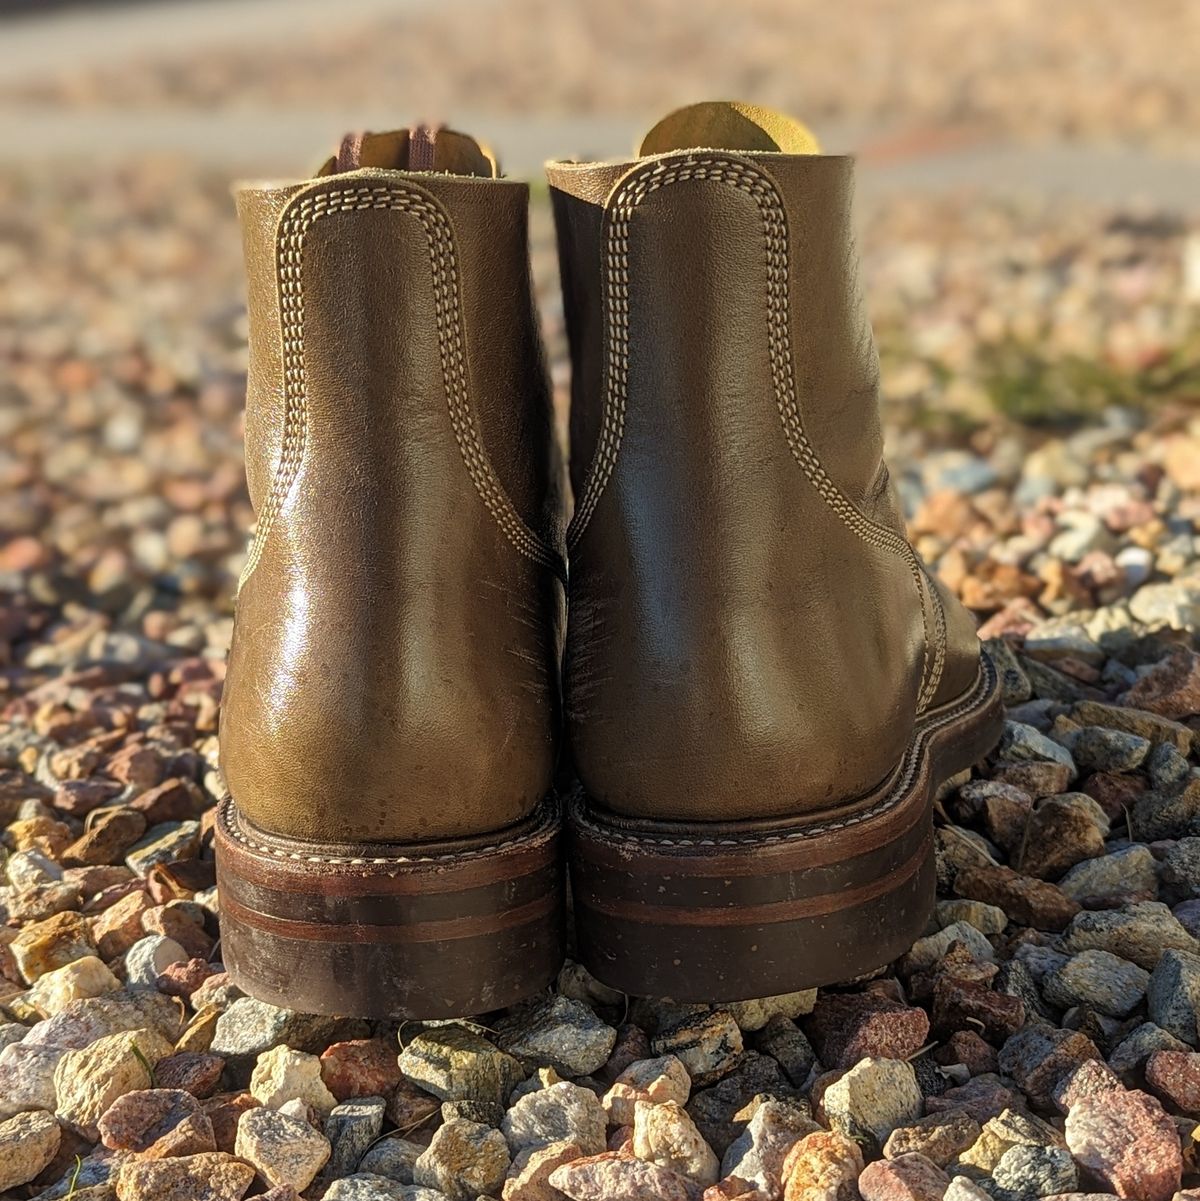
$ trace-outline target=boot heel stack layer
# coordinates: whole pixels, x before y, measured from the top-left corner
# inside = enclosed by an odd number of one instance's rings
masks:
[[[625,991],[689,1001],[725,1001],[775,995],[852,979],[900,957],[924,932],[934,899],[935,879],[931,810],[937,784],[981,759],[993,747],[1004,721],[995,670],[985,654],[975,686],[957,700],[922,717],[906,755],[878,792],[800,822],[769,821],[714,824],[700,835],[694,825],[629,820],[602,810],[579,789],[570,797],[569,852],[580,960],[604,983]]]
[[[216,832],[223,960],[235,983],[256,997],[293,1010],[384,1018],[439,1018],[477,1014],[508,1005],[543,988],[559,968],[563,953],[563,874],[557,805],[549,798],[524,822],[486,837],[422,845],[324,845],[270,835],[249,823],[228,797],[219,808]]]

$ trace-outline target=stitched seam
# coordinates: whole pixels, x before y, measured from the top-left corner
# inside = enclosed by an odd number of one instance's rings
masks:
[[[605,246],[605,307],[608,338],[607,380],[601,426],[596,453],[567,534],[568,549],[573,549],[580,539],[612,474],[623,435],[627,400],[629,324],[629,222],[638,205],[651,193],[672,184],[693,179],[726,183],[748,193],[757,204],[764,227],[767,277],[768,348],[777,406],[791,453],[826,505],[867,545],[894,553],[906,563],[917,590],[923,621],[923,664],[916,712],[924,712],[934,697],[940,670],[931,659],[923,566],[904,537],[866,517],[844,495],[826,471],[803,428],[798,401],[790,338],[787,224],[783,203],[773,182],[755,166],[735,160],[690,157],[681,163],[657,164],[624,180],[609,202]],[[943,637],[936,635],[935,662],[944,656]]]
[[[565,579],[565,568],[560,555],[539,538],[520,518],[498,481],[482,444],[470,405],[456,254],[449,220],[441,208],[420,193],[396,184],[333,189],[299,197],[283,212],[278,228],[276,256],[281,323],[285,410],[281,455],[238,586],[243,587],[260,561],[268,537],[298,477],[307,444],[308,409],[303,343],[304,303],[302,260],[305,235],[317,220],[330,215],[371,209],[407,212],[418,219],[425,234],[432,275],[440,361],[453,434],[475,488],[505,536],[517,551]]]
[[[997,682],[995,668],[985,653],[981,658],[981,671],[976,683],[969,694],[948,711],[926,721],[918,727],[903,760],[901,773],[887,794],[867,810],[784,834],[754,836],[738,839],[672,839],[610,831],[588,819],[585,806],[586,795],[580,786],[571,795],[571,819],[601,840],[638,846],[643,845],[690,847],[714,846],[751,847],[805,840],[852,827],[881,816],[896,805],[910,786],[921,765],[925,742],[937,731],[987,704],[994,694]]]
[[[228,795],[218,807],[218,819],[226,836],[248,849],[281,860],[306,863],[337,864],[350,866],[416,864],[470,860],[487,856],[524,843],[533,844],[554,833],[555,827],[553,804],[545,803],[541,806],[541,824],[531,831],[474,850],[423,856],[385,856],[379,857],[318,855],[295,851],[289,851],[252,839],[241,828],[235,802]]]

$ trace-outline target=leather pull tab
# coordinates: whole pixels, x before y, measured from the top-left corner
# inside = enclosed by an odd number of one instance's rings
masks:
[[[435,126],[423,123],[411,127],[409,135],[409,170],[419,172],[428,172],[434,169],[437,135],[442,126]]]
[[[364,132],[352,132],[345,135],[342,139],[337,152],[335,163],[335,172],[340,173],[360,169],[363,145],[366,136]]]

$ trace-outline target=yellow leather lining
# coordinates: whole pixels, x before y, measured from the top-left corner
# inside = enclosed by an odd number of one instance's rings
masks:
[[[683,107],[665,116],[644,135],[636,151],[639,156],[647,156],[676,150],[697,148],[806,154],[820,154],[820,145],[814,134],[801,122],[773,109],[736,101],[707,101]]]

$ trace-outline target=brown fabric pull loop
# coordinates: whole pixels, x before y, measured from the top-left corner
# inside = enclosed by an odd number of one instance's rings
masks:
[[[411,127],[409,135],[409,170],[419,172],[428,172],[434,169],[437,135],[442,127],[421,123]]]
[[[339,173],[358,169],[361,165],[362,148],[366,136],[364,132],[347,133],[342,139],[336,157],[335,170]]]

